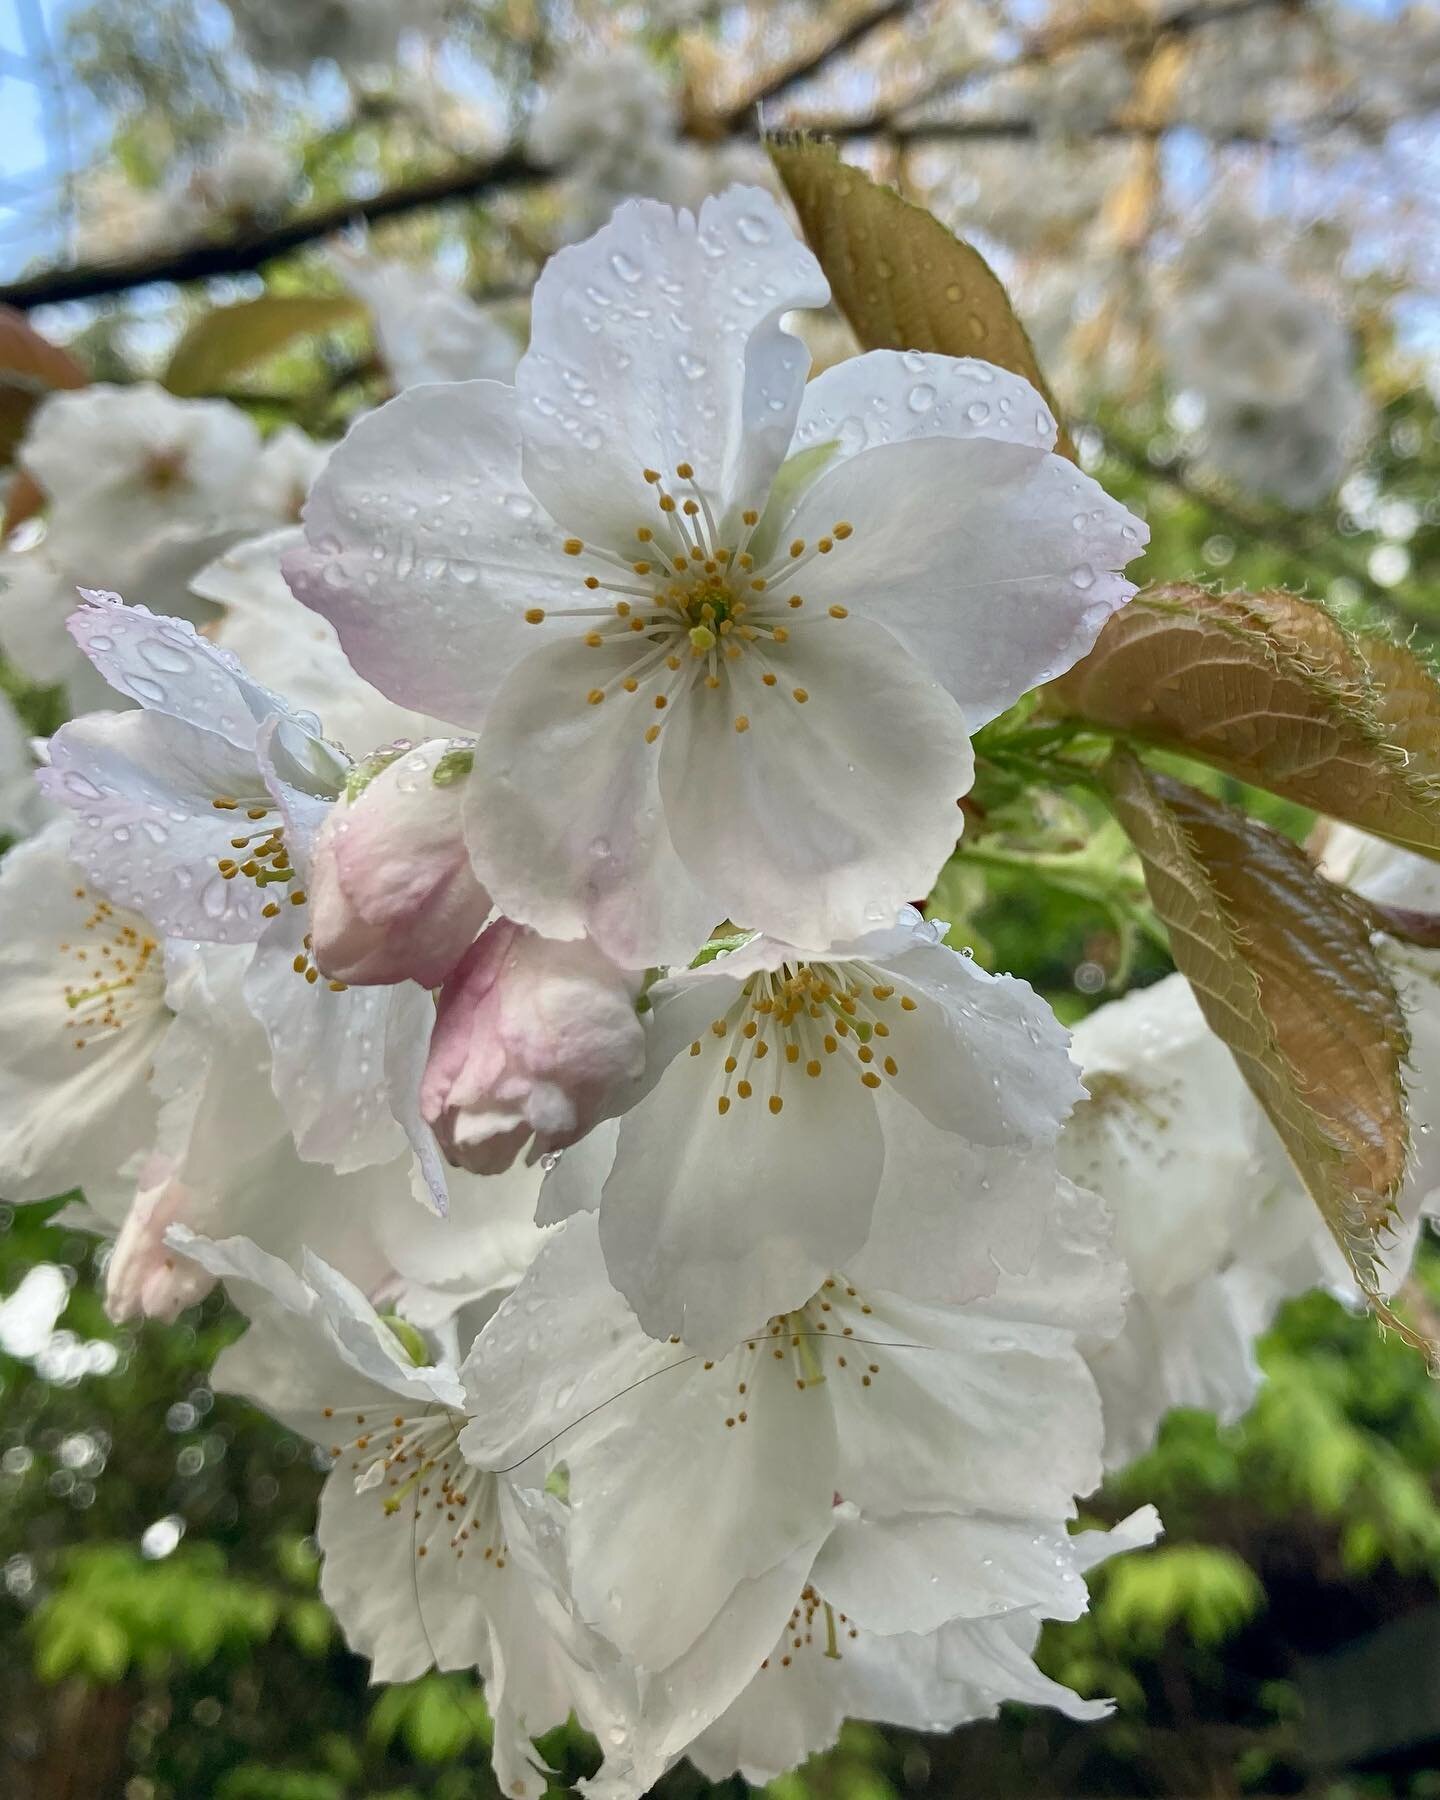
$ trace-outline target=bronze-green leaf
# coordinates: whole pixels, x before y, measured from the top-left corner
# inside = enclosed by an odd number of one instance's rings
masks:
[[[804,140],[771,143],[769,152],[839,305],[863,347],[935,352],[957,357],[978,357],[1026,377],[1056,411],[1030,342],[1002,284],[979,252],[949,231],[935,217],[841,160],[833,145]],[[1066,456],[1074,453],[1062,429],[1058,447]]]
[[[1147,767],[1124,748],[1116,750],[1102,771],[1116,811],[1141,856],[1152,903],[1167,928],[1176,965],[1188,978],[1207,1021],[1230,1049],[1365,1291],[1387,1322],[1414,1339],[1379,1300],[1389,1225],[1406,1170],[1409,1141],[1402,1072],[1409,1039],[1399,1000],[1374,949],[1368,922],[1343,892],[1320,877],[1298,846],[1254,819]]]
[[[1408,758],[1410,768],[1420,777],[1440,783],[1440,685],[1430,667],[1413,648],[1369,633],[1358,640],[1357,648],[1372,678],[1375,708],[1388,741]]]
[[[1183,583],[1148,587],[1108,621],[1091,653],[1045,692],[1046,709],[1077,715],[1149,745],[1196,758],[1247,782],[1431,856],[1440,856],[1440,752],[1435,748],[1440,711],[1432,679],[1414,657],[1392,645],[1357,640],[1320,606],[1285,591],[1220,593]]]
[[[163,380],[174,394],[190,397],[216,392],[237,375],[301,337],[341,326],[363,316],[361,304],[349,296],[264,294],[250,301],[209,311],[196,319],[183,335],[172,356]]]

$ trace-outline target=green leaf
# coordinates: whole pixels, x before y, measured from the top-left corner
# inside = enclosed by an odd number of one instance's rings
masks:
[[[171,358],[163,380],[172,393],[188,397],[213,393],[261,360],[285,348],[298,338],[338,327],[364,315],[359,302],[347,296],[265,294],[253,300],[206,312],[185,331]]]
[[[1416,1347],[1432,1348],[1385,1309],[1378,1292],[1394,1202],[1404,1180],[1409,1144],[1402,1075],[1409,1034],[1392,984],[1372,947],[1368,923],[1346,895],[1320,878],[1297,845],[1252,818],[1143,765],[1129,751],[1116,750],[1102,771],[1118,815],[1141,856],[1152,904],[1167,929],[1176,966],[1188,977],[1207,1022],[1229,1046],[1365,1292],[1385,1321]]]
[[[1157,1650],[1170,1630],[1180,1629],[1197,1644],[1216,1645],[1231,1637],[1265,1606],[1264,1591],[1252,1568],[1231,1550],[1203,1544],[1184,1544],[1156,1548],[1141,1556],[1123,1557],[1108,1566],[1097,1614],[1103,1635],[1114,1643]]]
[[[936,352],[956,357],[978,357],[1026,377],[1055,410],[1053,399],[1026,333],[1003,286],[982,256],[928,213],[841,160],[834,145],[803,141],[770,143],[771,159],[798,213],[804,233],[831,284],[834,297],[864,347]],[[1073,449],[1062,429],[1057,449],[1073,458]]]

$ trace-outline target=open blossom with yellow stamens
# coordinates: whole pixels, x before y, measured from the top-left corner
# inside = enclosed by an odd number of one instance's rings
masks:
[[[55,733],[40,784],[70,815],[70,853],[98,892],[143,916],[159,936],[256,947],[244,983],[244,1003],[265,1027],[273,1058],[273,1083],[304,1160],[328,1162],[342,1175],[389,1159],[413,1142],[425,1157],[432,1193],[444,1203],[438,1155],[418,1113],[418,1089],[433,1008],[426,992],[411,983],[361,992],[322,974],[316,962],[307,879],[315,839],[351,774],[351,759],[322,736],[320,721],[254,680],[232,655],[201,637],[192,626],[104,593],[90,593],[68,623],[72,636],[112,687],[139,705],[136,711],[84,714]]]
[[[532,339],[511,386],[483,381],[415,388],[356,424],[319,479],[305,510],[306,543],[283,564],[296,595],[332,621],[356,670],[397,701],[480,733],[464,825],[477,876],[504,913],[551,938],[589,937],[623,967],[685,962],[722,917],[818,949],[892,923],[907,900],[929,890],[961,827],[956,802],[972,782],[971,733],[1025,692],[1071,665],[1133,589],[1118,572],[1143,547],[1145,528],[1053,449],[1055,422],[1028,383],[985,362],[875,351],[806,381],[808,352],[781,320],[828,297],[820,269],[766,193],[734,187],[690,215],[650,201],[625,204],[594,238],[556,254],[535,287]]]
[[[61,819],[7,853],[0,869],[0,978],[4,981],[5,1010],[0,1039],[0,1191],[11,1201],[42,1199],[83,1184],[94,1206],[125,1205],[134,1182],[126,1167],[148,1147],[156,1109],[148,1090],[148,1073],[171,1016],[166,1006],[162,949],[148,923],[89,889],[68,856],[69,821]]]
[[[832,1274],[803,1303],[710,1358],[685,1343],[647,1339],[609,1282],[593,1217],[573,1218],[552,1237],[487,1327],[466,1365],[474,1417],[459,1439],[468,1462],[538,1489],[564,1464],[577,1606],[650,1679],[635,1736],[665,1742],[670,1697],[689,1703],[691,1751],[717,1779],[737,1768],[762,1781],[831,1743],[844,1716],[893,1718],[896,1702],[908,1695],[916,1728],[937,1728],[987,1714],[1004,1698],[1023,1698],[1091,1717],[1097,1708],[1045,1679],[1029,1661],[1042,1618],[1076,1618],[1086,1607],[1084,1571],[1106,1553],[1152,1539],[1158,1524],[1150,1508],[1106,1539],[1071,1537],[1066,1524],[1100,1475],[1101,1403],[1080,1346],[1115,1332],[1123,1311],[1124,1275],[1093,1197],[1053,1181],[1042,1241],[1026,1273],[1001,1275],[993,1295],[958,1306],[918,1302]]]
[[[598,1132],[565,1152],[541,1196],[546,1221],[599,1203],[600,1236],[611,1278],[655,1337],[676,1333],[706,1351],[732,1343],[754,1319],[801,1305],[829,1271],[844,1266],[858,1281],[935,1298],[962,1300],[992,1290],[1002,1269],[1027,1266],[1054,1183],[1053,1149],[1063,1121],[1082,1092],[1059,1022],[1024,982],[988,974],[942,943],[939,929],[908,910],[898,925],[812,960],[792,946],[759,936],[650,988],[645,1073],[621,1092],[618,1135]]]
[[[434,1354],[421,1332],[401,1320],[382,1318],[349,1280],[308,1252],[299,1272],[240,1236],[216,1242],[172,1226],[169,1240],[184,1257],[225,1281],[232,1299],[252,1322],[246,1335],[219,1355],[212,1378],[218,1391],[244,1394],[313,1442],[331,1463],[320,1502],[317,1536],[323,1560],[320,1588],[352,1649],[370,1658],[375,1681],[411,1680],[429,1668],[478,1670],[495,1727],[493,1763],[501,1792],[515,1800],[542,1796],[546,1787],[531,1740],[574,1713],[605,1742],[615,1743],[619,1697],[632,1687],[613,1652],[582,1622],[568,1593],[556,1526],[559,1504],[548,1495],[524,1492],[466,1462],[457,1441],[473,1410],[463,1371]]]

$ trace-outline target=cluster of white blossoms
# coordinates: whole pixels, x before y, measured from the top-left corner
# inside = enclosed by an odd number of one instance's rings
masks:
[[[1314,506],[1335,488],[1357,447],[1368,420],[1368,407],[1344,326],[1323,304],[1274,268],[1243,260],[1220,266],[1182,295],[1171,321],[1167,345],[1172,381],[1201,402],[1203,451],[1215,469],[1246,491],[1270,495],[1294,509]]]
[[[591,54],[574,54],[563,66],[533,115],[526,134],[526,151],[538,165],[563,171],[562,224],[572,239],[596,229],[624,198],[656,198],[676,207],[698,207],[706,196],[737,182],[768,181],[769,163],[752,142],[703,146],[683,140],[680,99],[672,79],[641,48],[628,44]]]
[[[1105,1532],[1070,1532],[1102,1472],[1148,1443],[1171,1403],[1237,1408],[1254,1386],[1248,1345],[1275,1299],[1329,1277],[1318,1230],[1218,1042],[1170,986],[1104,1008],[1071,1058],[1066,1032],[1023,982],[984,972],[912,906],[954,851],[972,778],[971,737],[1083,654],[1127,597],[1146,528],[1054,450],[1055,425],[1026,381],[981,361],[874,351],[807,379],[802,341],[784,327],[828,286],[776,205],[732,188],[694,215],[639,200],[550,262],[535,289],[530,345],[507,380],[457,378],[453,361],[359,419],[315,480],[302,522],[232,543],[201,573],[205,632],[132,594],[89,591],[67,621],[74,646],[113,696],[43,746],[40,782],[55,816],[0,864],[0,1183],[11,1200],[81,1189],[80,1217],[113,1236],[107,1302],[115,1315],[172,1317],[221,1280],[251,1328],[217,1365],[216,1385],[247,1395],[311,1440],[328,1471],[319,1508],[323,1594],[378,1680],[475,1670],[495,1718],[494,1765],[505,1792],[543,1786],[534,1738],[574,1713],[604,1753],[596,1794],[634,1799],[679,1757],[763,1782],[832,1742],[847,1715],[936,1730],[992,1713],[1006,1699],[1098,1712],[1039,1672],[1036,1635],[1086,1605],[1085,1571],[1107,1555],[1151,1541],[1151,1510]],[[194,422],[188,453],[162,465],[138,413],[119,435],[97,423],[104,391],[50,403],[26,451],[51,500],[47,545],[68,538],[67,496],[84,496],[88,570],[135,533],[214,524],[224,484],[210,474],[216,419],[156,395],[130,405]],[[213,465],[253,492],[249,441]]]

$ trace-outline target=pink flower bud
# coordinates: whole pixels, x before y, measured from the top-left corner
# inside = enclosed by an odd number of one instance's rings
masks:
[[[393,984],[410,978],[425,987],[438,986],[470,947],[491,909],[490,898],[473,875],[462,832],[461,801],[469,764],[469,748],[441,738],[400,754],[369,781],[353,800],[338,800],[317,838],[309,877],[314,961],[328,978],[358,985]]]
[[[212,1290],[216,1279],[198,1264],[174,1251],[164,1240],[169,1225],[187,1220],[191,1196],[185,1186],[162,1175],[153,1186],[141,1186],[118,1233],[105,1273],[105,1309],[112,1322],[118,1324],[137,1317],[171,1322]]]
[[[635,1009],[641,977],[619,968],[589,941],[556,942],[502,917],[487,928],[444,984],[421,1090],[421,1107],[452,1164],[489,1175],[507,1168],[534,1137],[529,1159],[563,1149],[586,1134],[620,1085],[639,1076],[644,1064],[644,1033]]]

